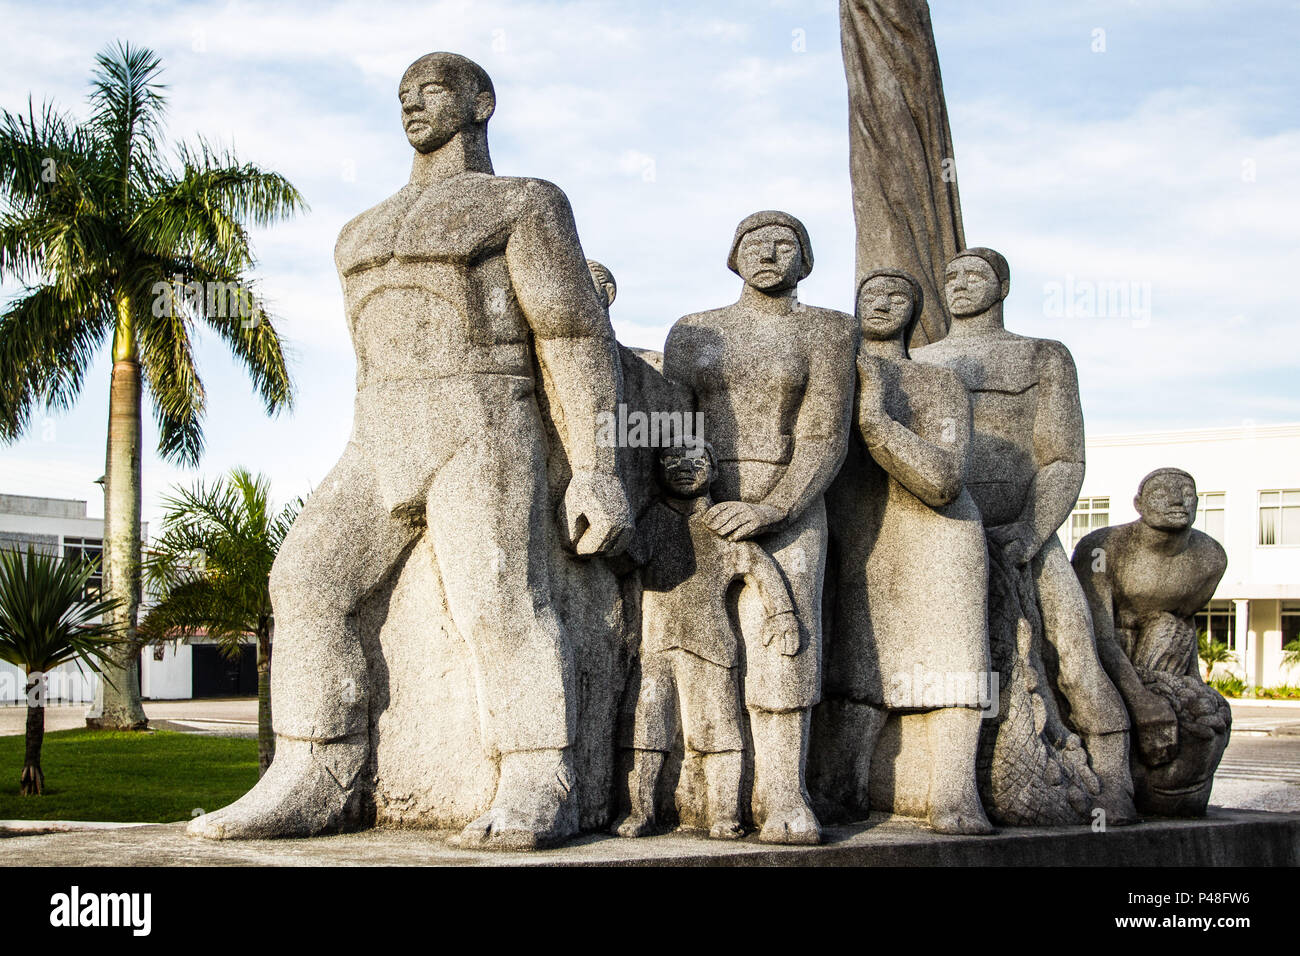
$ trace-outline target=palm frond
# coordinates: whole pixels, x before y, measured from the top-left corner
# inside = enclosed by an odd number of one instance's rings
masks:
[[[47,671],[70,660],[79,660],[96,670],[107,657],[110,647],[119,642],[115,625],[109,620],[121,601],[84,598],[85,586],[94,568],[88,563],[75,564],[36,550],[29,546],[25,554],[13,549],[0,550],[0,658],[28,672]]]

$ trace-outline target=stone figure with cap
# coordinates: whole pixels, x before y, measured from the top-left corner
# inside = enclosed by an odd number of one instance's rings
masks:
[[[277,750],[272,767],[253,790],[230,807],[196,819],[190,832],[215,839],[305,835],[352,826],[363,813],[371,744],[367,716],[373,697],[356,610],[425,534],[450,619],[472,652],[484,750],[499,766],[495,793],[487,812],[464,828],[462,845],[523,850],[555,843],[577,831],[572,756],[576,697],[573,650],[556,611],[549,569],[554,513],[547,494],[547,454],[564,454],[570,476],[560,506],[561,536],[578,555],[613,553],[625,545],[632,522],[614,450],[595,443],[592,421],[621,401],[619,359],[605,304],[594,289],[565,194],[545,180],[494,176],[486,130],[497,99],[484,69],[458,54],[432,53],[412,63],[397,90],[402,123],[414,156],[409,184],[344,226],[335,253],[357,365],[353,430],[340,459],[309,500],[283,543],[270,577],[277,628],[273,685]],[[564,447],[548,451],[535,367],[546,377],[549,413]]]
[[[1093,531],[1077,544],[1072,561],[1091,609],[1100,657],[1123,697],[1133,723],[1132,767],[1139,811],[1176,816],[1204,816],[1213,783],[1213,776],[1228,742],[1232,713],[1225,699],[1201,677],[1194,615],[1210,601],[1227,567],[1227,553],[1215,539],[1193,527],[1198,501],[1194,477],[1179,468],[1165,467],[1151,472],[1140,483],[1134,501],[1139,520]]]
[[[999,593],[1023,593],[1019,615],[1041,622],[1041,639],[1032,644],[1035,658],[1040,650],[1057,693],[1035,687],[1038,678],[1029,676],[1029,686],[1050,713],[1049,724],[1056,725],[1057,700],[1065,720],[1082,738],[1091,772],[1078,768],[1089,786],[1101,785],[1091,802],[1105,811],[1111,825],[1135,819],[1128,753],[1128,715],[1098,656],[1088,606],[1056,532],[1073,510],[1084,476],[1084,432],[1076,370],[1068,349],[1060,342],[1017,335],[1004,328],[1004,302],[1011,288],[1007,260],[993,249],[977,247],[960,251],[947,265],[943,286],[953,325],[944,339],[914,351],[915,360],[953,370],[972,396],[973,428],[967,486],[981,514],[989,542],[992,578],[1013,583]],[[1003,812],[1005,822],[1028,822],[1039,811],[1029,806]],[[1049,741],[1071,765],[1077,761],[1071,739]],[[1053,822],[1088,820],[1087,808],[1076,805],[1071,817]],[[1016,645],[1014,633],[1003,646]]]
[[[989,682],[986,551],[980,514],[965,486],[971,440],[971,405],[961,380],[948,369],[910,361],[908,344],[922,313],[923,291],[913,276],[898,269],[877,269],[864,276],[855,301],[860,332],[854,428],[844,466],[826,496],[831,541],[829,618],[826,625],[824,700],[816,712],[810,774],[814,796],[861,816],[868,811],[873,788],[881,810],[922,816],[940,833],[991,833],[976,785],[976,759],[984,713],[995,702]],[[916,736],[930,758],[914,782],[884,754],[870,786],[877,743],[890,713],[917,724]]]
[[[824,494],[844,459],[851,415],[857,327],[851,315],[798,302],[797,283],[812,271],[813,255],[807,232],[801,221],[782,211],[763,211],[746,217],[737,227],[726,264],[745,281],[739,298],[733,305],[685,316],[674,323],[665,345],[664,374],[690,390],[718,456],[717,500],[704,519],[713,531],[732,540],[752,539],[774,558],[790,588],[800,626],[801,651],[792,655],[759,655],[764,608],[753,588],[742,588],[736,606],[746,650],[745,695],[753,737],[755,767],[753,813],[764,842],[819,843],[820,826],[810,804],[805,779],[811,708],[819,700],[821,685],[821,604],[826,555],[827,530]]]

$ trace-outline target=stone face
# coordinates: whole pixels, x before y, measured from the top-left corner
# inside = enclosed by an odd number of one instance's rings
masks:
[[[748,216],[737,228],[727,264],[746,281],[736,304],[680,318],[670,331],[664,353],[664,376],[689,389],[717,456],[719,473],[713,489],[719,503],[710,508],[705,522],[715,532],[731,540],[753,539],[775,560],[790,588],[800,626],[800,652],[791,656],[761,654],[764,607],[753,586],[742,588],[735,607],[746,650],[745,693],[754,745],[754,812],[761,839],[779,842],[816,842],[820,836],[804,783],[810,712],[821,691],[821,601],[827,538],[824,494],[844,458],[851,409],[856,323],[845,313],[802,305],[795,296],[798,281],[812,269],[811,247],[804,226],[786,213],[767,211]]]
[[[1132,768],[1139,811],[1174,816],[1199,816],[1205,813],[1215,770],[1228,742],[1232,713],[1220,693],[1205,684],[1200,672],[1194,614],[1208,603],[1226,570],[1226,552],[1216,540],[1192,527],[1198,502],[1194,478],[1180,469],[1162,468],[1143,478],[1134,502],[1140,516],[1136,522],[1095,530],[1079,542],[1072,561],[1090,606],[1102,660],[1123,697],[1133,724]]]
[[[415,153],[410,184],[345,226],[335,247],[349,327],[358,358],[354,429],[340,461],[307,503],[280,550],[270,581],[277,625],[273,683],[275,726],[283,756],[251,792],[231,807],[196,820],[193,832],[215,838],[298,835],[340,828],[372,813],[444,824],[479,809],[462,836],[468,844],[522,849],[556,842],[577,831],[583,812],[583,779],[602,790],[578,732],[584,685],[602,688],[585,706],[612,718],[611,662],[586,660],[587,646],[618,647],[622,624],[618,582],[598,565],[576,567],[558,545],[587,557],[624,547],[632,524],[614,447],[597,444],[592,423],[600,412],[613,413],[621,399],[621,366],[604,302],[594,289],[565,195],[548,182],[493,176],[485,133],[496,99],[487,74],[464,57],[441,53],[422,57],[406,71],[399,92],[402,122]],[[415,783],[424,766],[453,758],[419,735],[401,709],[385,720],[389,701],[438,699],[438,680],[447,683],[445,714],[452,752],[468,752],[466,701],[474,701],[481,755],[496,773],[471,760],[460,763],[444,794]],[[432,646],[426,658],[405,648],[414,624],[386,642],[366,613],[395,574],[410,572],[414,559],[424,567],[412,580],[420,632]],[[445,670],[426,688],[412,672],[427,671],[441,644]],[[445,635],[453,633],[469,652],[458,660]],[[384,666],[388,653],[403,665],[397,679]],[[475,693],[466,693],[466,658]]]
[[[917,813],[943,832],[990,832],[975,786],[975,763],[983,714],[994,704],[997,688],[989,684],[984,533],[979,512],[965,487],[971,435],[971,406],[961,379],[946,369],[909,361],[906,343],[921,314],[922,294],[914,277],[894,271],[868,275],[858,289],[856,312],[860,329],[854,430],[845,464],[826,496],[831,545],[824,703],[819,709],[811,770],[814,794],[838,809],[866,813],[873,768],[882,808]],[[877,740],[889,713],[918,712],[924,736],[915,750],[927,753],[923,774],[914,773],[900,754],[877,751]]]
[[[949,368],[959,376],[972,398],[973,432],[967,486],[984,522],[989,548],[991,657],[1001,688],[998,716],[985,731],[979,770],[985,807],[996,821],[1017,824],[1085,822],[1093,808],[1103,809],[1112,824],[1134,818],[1128,756],[1128,715],[1098,656],[1088,607],[1056,533],[1076,502],[1084,474],[1083,425],[1076,375],[1070,352],[1059,342],[1022,337],[1005,330],[1002,304],[1010,288],[1007,260],[991,249],[974,248],[957,253],[945,271],[945,296],[954,323],[945,339],[915,351],[916,361]]]
[[[924,0],[840,0],[842,53],[849,98],[850,169],[856,225],[858,285],[869,272],[885,267],[900,268],[915,276],[924,292],[923,314],[909,334],[909,343],[916,347],[940,340],[949,328],[940,286],[935,283],[949,259],[965,246],[952,139],[928,5]]]

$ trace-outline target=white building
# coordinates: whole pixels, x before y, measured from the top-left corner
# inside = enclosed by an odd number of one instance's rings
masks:
[[[0,548],[35,549],[70,559],[87,559],[99,567],[102,555],[103,519],[87,517],[87,501],[0,494]],[[229,661],[219,655],[215,645],[199,640],[195,643],[146,648],[141,652],[141,696],[147,699],[186,699],[196,696],[232,696],[249,693],[250,668],[253,692],[256,686],[255,661],[249,661],[251,645],[239,661]],[[70,662],[52,671],[47,681],[50,702],[92,703],[99,676]],[[6,662],[0,662],[0,705],[25,700],[25,679],[20,669]],[[98,592],[103,582],[98,573],[88,580],[88,591]],[[141,541],[147,542],[148,525],[141,523]]]
[[[1228,553],[1228,568],[1209,606],[1198,617],[1198,629],[1207,628],[1214,640],[1225,641],[1237,659],[1227,667],[1254,687],[1300,683],[1300,668],[1282,668],[1282,646],[1300,636],[1300,424],[1139,433],[1091,437],[1086,442],[1087,469],[1078,505],[1060,535],[1068,553],[1082,536],[1094,528],[1136,520],[1133,501],[1140,479],[1158,467],[1178,467],[1195,477],[1200,502],[1195,526],[1219,540]]]

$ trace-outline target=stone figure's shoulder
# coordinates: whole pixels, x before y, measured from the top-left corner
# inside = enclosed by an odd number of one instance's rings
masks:
[[[1024,338],[1025,342],[1032,343],[1034,353],[1039,365],[1055,365],[1074,369],[1074,362],[1072,354],[1065,344],[1057,340]]]
[[[1199,558],[1206,563],[1207,568],[1219,577],[1226,571],[1228,560],[1226,551],[1220,542],[1210,535],[1197,529],[1192,529],[1189,538],[1189,545],[1196,550]]]
[[[1133,527],[1137,521],[1121,525],[1109,526],[1094,530],[1086,535],[1076,544],[1072,558],[1076,567],[1091,566],[1099,552],[1106,554],[1106,564],[1095,569],[1103,573],[1113,571],[1114,560],[1121,556],[1126,541],[1131,535]]]
[[[728,323],[730,308],[723,307],[715,309],[688,314],[676,320],[670,329],[665,346],[665,354],[673,347],[681,347],[699,341],[701,337]]]
[[[529,215],[549,216],[554,215],[572,216],[569,200],[561,188],[550,181],[529,177],[513,177],[482,174],[476,178],[474,185],[488,199],[518,217]]]
[[[830,342],[841,348],[852,348],[856,353],[856,347],[859,336],[859,323],[852,314],[829,308],[810,306],[804,306],[808,321],[806,325],[814,341]]]
[[[335,247],[335,260],[337,268],[343,272],[360,265],[367,265],[373,257],[391,255],[396,235],[406,214],[418,195],[418,191],[409,185],[349,220],[341,229]]]

